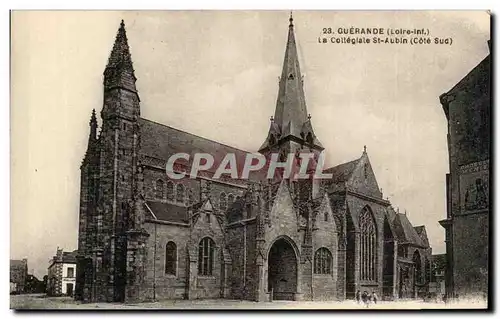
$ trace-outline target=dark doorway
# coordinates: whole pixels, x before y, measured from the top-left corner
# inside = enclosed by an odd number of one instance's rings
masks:
[[[278,300],[294,300],[295,294],[297,291],[297,260],[295,252],[290,243],[284,239],[278,239],[273,245],[270,250],[268,258],[268,290],[272,292],[273,299]]]
[[[68,296],[72,296],[73,294],[73,284],[71,283],[67,283],[66,286],[66,293]]]

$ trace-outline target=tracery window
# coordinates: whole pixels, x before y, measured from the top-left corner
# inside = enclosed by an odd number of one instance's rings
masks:
[[[185,197],[185,189],[183,184],[178,184],[176,187],[176,201],[179,203],[184,203]]]
[[[369,208],[365,207],[361,212],[359,218],[360,240],[360,279],[363,281],[376,281],[377,277],[377,269],[376,265],[377,257],[377,247],[376,234],[375,221]]]
[[[160,179],[156,181],[155,190],[155,197],[159,199],[163,199],[164,189],[164,181]]]
[[[174,186],[172,182],[170,181],[168,181],[166,187],[166,194],[167,200],[172,201],[174,200]]]
[[[220,195],[219,202],[219,206],[221,211],[226,211],[227,209],[227,202],[226,195],[223,191]]]
[[[332,268],[332,256],[330,252],[327,248],[323,247],[318,249],[315,253],[314,264],[314,273],[317,274],[331,274]]]
[[[234,196],[233,194],[229,194],[227,197],[227,204],[228,208],[231,207],[234,201]]]
[[[422,283],[423,278],[422,273],[422,267],[420,254],[417,249],[413,255],[413,256],[412,260],[414,265],[415,279],[415,283]]]
[[[198,274],[202,276],[211,276],[213,269],[214,253],[215,245],[214,241],[208,237],[204,237],[200,242],[199,247],[198,270]]]

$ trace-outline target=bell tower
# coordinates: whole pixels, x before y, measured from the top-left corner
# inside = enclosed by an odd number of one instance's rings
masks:
[[[302,149],[306,148],[312,151],[322,151],[323,147],[314,133],[311,122],[311,117],[307,112],[304,90],[304,85],[299,63],[295,39],[293,18],[290,14],[289,22],[288,35],[282,71],[279,83],[278,94],[274,116],[271,119],[270,128],[266,139],[258,151],[264,154],[280,152],[282,154],[296,153]]]

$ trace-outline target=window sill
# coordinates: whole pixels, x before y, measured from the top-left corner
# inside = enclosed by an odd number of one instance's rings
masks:
[[[164,274],[164,277],[169,278],[177,278],[177,276],[173,274]]]
[[[216,277],[211,275],[198,275],[198,278],[201,279],[216,279]]]

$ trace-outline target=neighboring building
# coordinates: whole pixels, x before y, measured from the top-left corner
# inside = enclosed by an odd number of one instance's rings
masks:
[[[32,274],[28,274],[26,282],[26,286],[25,291],[28,293],[41,293],[45,292],[45,284],[33,275]]]
[[[123,20],[104,73],[104,104],[101,113],[103,124],[98,136],[95,112],[91,115],[88,148],[81,166],[81,184],[77,287],[75,298],[87,302],[135,301],[181,298],[228,298],[261,301],[270,299],[313,300],[341,300],[353,298],[357,290],[375,292],[386,299],[413,298],[428,287],[425,274],[430,256],[429,244],[423,226],[415,230],[405,214],[396,213],[379,189],[366,149],[358,159],[324,170],[334,176],[328,180],[290,180],[277,177],[268,181],[262,171],[252,174],[250,181],[230,178],[213,179],[214,169],[195,179],[169,180],[165,171],[166,160],[173,154],[183,152],[192,155],[200,152],[213,154],[216,167],[227,153],[234,153],[239,163],[243,162],[247,152],[142,118],[140,112],[139,97]],[[316,155],[324,149],[315,134],[306,106],[302,77],[297,56],[293,22],[291,17],[276,108],[267,137],[259,151],[266,156],[277,153],[282,158],[289,154],[313,151]],[[189,163],[174,166],[175,171],[189,169]]]
[[[446,231],[446,253],[448,269],[446,273],[446,284],[448,297],[452,297],[474,295],[484,297],[488,292],[489,225],[490,205],[490,168],[491,130],[490,123],[491,101],[490,81],[491,75],[491,59],[489,55],[482,61],[449,91],[441,96],[440,100],[448,122],[449,173],[446,177],[447,185],[447,219],[439,221]]]
[[[47,287],[47,294],[51,296],[59,296],[64,295],[69,296],[73,296],[74,294],[76,279],[76,259],[77,251],[69,252],[65,252],[61,249],[58,248],[56,254],[51,261],[48,268]]]
[[[433,296],[440,297],[444,296],[446,291],[445,288],[446,258],[446,254],[440,254],[436,255],[431,255],[431,276],[429,286],[429,291]]]
[[[10,286],[11,292],[20,293],[24,293],[26,286],[26,282],[28,275],[28,262],[26,258],[21,260],[10,260],[10,281],[11,285]]]

